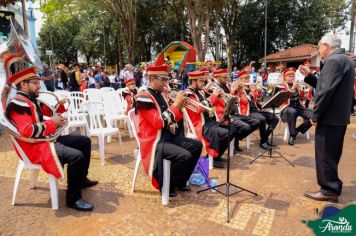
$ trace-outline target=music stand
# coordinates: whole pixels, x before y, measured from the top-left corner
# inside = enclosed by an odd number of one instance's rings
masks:
[[[230,183],[230,149],[228,146],[227,155],[227,171],[226,182],[215,186],[211,186],[207,188],[197,191],[197,194],[208,190],[213,189],[217,192],[227,197],[227,223],[229,223],[230,222],[229,199],[230,196],[236,194],[240,192],[245,191],[252,194],[256,196],[258,196],[258,194],[234,184]],[[235,104],[237,99],[236,97],[231,98],[225,108],[225,110],[227,110],[224,115],[221,122],[222,123],[226,121],[228,122],[228,137],[230,141],[231,127],[231,122],[232,118],[231,116],[232,108],[232,104]],[[219,190],[218,188],[222,186],[226,186],[226,191],[224,192]],[[237,189],[239,190],[235,192],[230,192],[230,188],[231,186]]]
[[[274,117],[275,115],[275,108],[280,106],[292,96],[292,93],[288,91],[281,91],[274,95],[267,103],[262,106],[262,109],[272,108],[272,111]],[[273,151],[279,155],[279,157],[283,158],[286,161],[291,165],[294,167],[295,167],[293,163],[292,163],[287,159],[279,152],[273,148],[273,144],[274,130],[272,130],[271,135],[271,147],[270,149],[263,152],[257,156],[254,160],[250,162],[250,164],[254,163],[256,160],[262,157],[263,157],[266,152],[269,152],[269,157],[272,158],[272,153]]]

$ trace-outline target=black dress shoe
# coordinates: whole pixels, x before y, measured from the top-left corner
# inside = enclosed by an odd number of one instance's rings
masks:
[[[272,147],[276,147],[276,145],[274,143],[272,146],[270,141],[265,142],[270,146]]]
[[[244,150],[238,146],[234,146],[234,154],[236,154],[237,152],[241,152]]]
[[[213,167],[218,168],[224,168],[224,163],[222,161],[214,160],[217,158],[214,158],[213,161]]]
[[[190,186],[186,185],[188,186],[181,187],[177,187],[178,190],[184,192],[191,191],[191,190]]]
[[[67,203],[67,207],[73,208],[80,211],[92,211],[94,207],[93,205],[87,202],[81,198],[79,198],[76,202],[72,203]]]
[[[271,146],[267,144],[267,142],[263,143],[260,143],[260,147],[266,150],[270,150],[271,148]]]
[[[338,196],[336,195],[324,195],[320,191],[316,192],[307,192],[303,195],[306,197],[314,200],[321,201],[326,201],[336,203],[338,202]]]
[[[98,181],[94,180],[89,180],[91,179],[86,178],[82,184],[81,188],[83,189],[86,188],[94,186],[98,184]]]
[[[290,137],[288,141],[289,146],[290,145],[294,145],[295,143],[296,138],[294,137]]]
[[[176,194],[175,190],[173,190],[169,192],[169,197],[176,197],[177,196],[177,192]]]
[[[227,159],[220,156],[220,157],[215,158],[217,159],[217,161],[223,162],[227,162]]]

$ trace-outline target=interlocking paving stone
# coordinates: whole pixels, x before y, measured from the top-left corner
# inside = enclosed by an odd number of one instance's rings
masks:
[[[230,205],[231,223],[226,223],[226,197],[217,193],[206,192],[195,194],[200,188],[193,186],[191,192],[187,193],[178,192],[178,197],[170,199],[169,205],[162,207],[160,193],[152,187],[141,166],[136,182],[135,193],[130,193],[135,163],[132,150],[137,146],[134,140],[129,138],[127,132],[122,132],[124,159],[115,136],[110,144],[106,144],[106,157],[104,166],[100,165],[97,140],[93,139],[92,158],[89,174],[90,178],[99,180],[100,184],[92,188],[83,191],[83,197],[96,206],[93,212],[79,212],[65,207],[65,198],[66,180],[59,181],[59,211],[52,211],[47,176],[40,171],[37,189],[29,189],[29,171],[24,171],[20,183],[15,206],[11,206],[12,191],[18,163],[18,159],[7,134],[0,135],[0,235],[198,235],[309,235],[313,233],[300,221],[318,218],[315,208],[320,209],[329,203],[311,201],[303,197],[304,191],[317,190],[314,157],[314,128],[311,129],[311,139],[307,140],[304,136],[298,137],[296,146],[289,146],[283,139],[284,124],[277,127],[276,138],[277,148],[289,160],[296,165],[295,169],[281,158],[261,158],[251,165],[249,163],[261,150],[258,146],[258,131],[253,134],[251,148],[232,158],[230,177],[232,182],[250,190],[257,192],[259,196],[255,197],[245,192],[239,193],[230,197]],[[340,175],[344,183],[343,193],[337,205],[341,207],[356,202],[355,143],[351,136],[356,130],[356,118],[352,116],[352,123],[347,130],[342,158],[340,164]],[[224,183],[226,179],[226,169],[213,169],[210,176],[218,178],[219,183]],[[245,148],[245,142],[241,142],[241,146]]]

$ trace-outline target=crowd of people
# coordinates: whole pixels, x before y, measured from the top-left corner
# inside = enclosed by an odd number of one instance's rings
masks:
[[[40,88],[40,79],[44,80],[46,88],[50,91],[61,89],[72,91],[82,91],[87,88],[111,87],[116,88],[128,87],[123,93],[129,109],[134,108],[138,117],[138,135],[142,163],[146,172],[151,178],[153,186],[161,191],[163,182],[163,159],[171,161],[170,196],[175,197],[177,191],[189,191],[190,187],[186,185],[202,153],[213,160],[212,165],[216,168],[225,168],[226,159],[222,157],[233,138],[236,152],[243,151],[239,146],[239,142],[257,129],[259,130],[259,146],[265,150],[271,150],[272,146],[269,138],[279,121],[279,117],[263,109],[262,102],[264,94],[268,92],[273,96],[279,92],[290,93],[290,97],[280,108],[280,119],[288,124],[290,136],[288,140],[289,146],[296,143],[298,133],[304,133],[313,125],[317,126],[315,149],[318,182],[321,187],[319,192],[305,194],[306,197],[316,200],[337,202],[342,189],[342,181],[338,178],[337,168],[341,155],[346,126],[350,121],[350,111],[354,80],[354,66],[340,47],[341,42],[335,35],[322,37],[319,44],[319,52],[326,66],[321,68],[319,80],[308,64],[300,65],[298,69],[306,77],[305,82],[309,84],[308,91],[317,91],[313,110],[308,108],[308,97],[304,85],[296,81],[296,68],[279,66],[276,71],[281,75],[282,80],[273,86],[271,91],[266,91],[268,85],[268,71],[257,71],[250,65],[239,71],[235,67],[231,74],[228,69],[220,69],[208,60],[202,68],[175,75],[167,59],[164,65],[145,64],[135,68],[129,63],[119,72],[96,66],[86,67],[75,64],[69,67],[59,66],[53,72],[47,65],[39,76],[30,68],[11,76],[10,81],[17,87],[17,95],[8,102],[6,113],[24,138],[42,138],[56,131],[56,128],[65,124],[66,120],[63,116],[51,112],[45,105],[37,101]],[[18,140],[33,163],[44,165],[44,170],[59,178],[63,175],[61,166],[68,163],[68,175],[67,206],[80,210],[89,211],[95,207],[81,198],[81,189],[95,185],[99,182],[88,179],[88,170],[90,162],[91,142],[88,137],[71,135],[58,138],[56,142],[42,143],[34,145]],[[197,136],[193,139],[186,137],[183,126],[183,120],[193,125],[187,128]],[[64,101],[59,101],[57,113],[65,112],[63,105]],[[297,127],[297,116],[303,117],[303,122]],[[52,117],[44,121],[43,116]]]

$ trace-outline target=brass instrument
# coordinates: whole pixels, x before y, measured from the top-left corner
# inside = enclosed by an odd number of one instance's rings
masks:
[[[36,50],[33,46],[31,41],[24,32],[22,28],[14,18],[10,19],[11,30],[10,35],[6,42],[2,43],[0,46],[0,87],[1,101],[2,103],[0,107],[0,124],[9,134],[17,139],[30,143],[45,142],[53,141],[59,137],[66,125],[57,128],[57,130],[53,135],[38,139],[26,138],[19,133],[17,129],[5,115],[6,107],[9,95],[12,85],[9,80],[10,75],[10,66],[18,67],[19,71],[25,68],[25,65],[29,63],[41,70],[43,69],[41,61],[37,54]]]
[[[269,74],[267,80],[267,87],[266,91],[268,94],[273,93],[276,87],[281,88],[283,87],[281,85],[283,81],[283,77],[282,74],[278,72],[274,72]]]
[[[185,109],[186,108],[192,111],[197,113],[198,111],[197,107],[200,107],[207,111],[209,114],[210,115],[215,113],[215,108],[210,107],[194,100],[188,97],[185,99],[187,100],[187,104],[185,105]],[[169,96],[170,94],[170,99],[173,100],[177,97],[178,91],[171,90]]]

